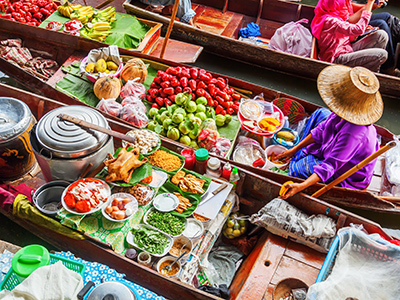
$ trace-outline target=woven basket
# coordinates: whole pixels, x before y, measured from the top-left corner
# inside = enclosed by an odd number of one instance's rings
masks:
[[[310,116],[306,114],[304,108],[301,104],[294,100],[286,98],[276,98],[272,103],[278,107],[282,112],[284,115],[288,117],[288,120],[290,124],[295,124],[297,123],[306,117]]]

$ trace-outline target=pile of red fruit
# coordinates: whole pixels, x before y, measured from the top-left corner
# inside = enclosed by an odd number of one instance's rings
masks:
[[[195,67],[189,68],[177,66],[179,67],[170,67],[164,72],[159,70],[150,87],[146,96],[147,100],[154,103],[153,107],[159,108],[163,106],[172,105],[175,101],[175,96],[180,93],[185,92],[190,93],[193,100],[202,97],[206,97],[208,106],[215,107],[216,114],[230,114],[237,113],[239,106],[240,95],[235,93],[234,89],[229,87],[227,80],[221,77],[214,78],[210,73],[203,69],[199,69]]]
[[[49,16],[55,11],[57,10],[57,4],[52,1],[44,0],[21,0],[12,3],[7,0],[0,0],[0,12],[5,12],[5,14],[0,15],[1,18],[3,18],[35,26],[39,26],[43,20],[45,20]]]

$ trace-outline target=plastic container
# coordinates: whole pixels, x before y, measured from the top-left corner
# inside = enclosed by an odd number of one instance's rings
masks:
[[[157,272],[161,273],[161,265],[166,261],[170,261],[171,264],[176,258],[172,256],[165,256],[158,261],[156,269],[157,269]],[[169,276],[165,274],[162,274],[169,277],[170,278],[176,278],[178,275],[181,269],[181,264],[179,260],[175,263],[177,264],[179,269],[177,273],[173,275]]]
[[[133,217],[133,216],[138,210],[138,203],[135,197],[132,195],[128,193],[118,193],[111,195],[108,199],[107,203],[102,209],[102,213],[105,218],[110,221],[115,222],[124,222],[129,219]],[[120,201],[118,207],[121,211],[125,209],[126,217],[122,219],[117,219],[112,217],[111,214],[107,213],[106,210],[109,207],[113,207],[113,201],[116,200]],[[124,205],[122,205],[121,201],[125,199],[128,199],[132,201]],[[130,209],[129,214],[128,213],[128,209],[129,211]],[[120,204],[121,206],[120,208],[119,206]]]
[[[277,155],[287,150],[285,147],[278,145],[269,145],[265,150],[266,159],[265,162],[264,169],[270,169],[274,167],[276,167],[281,169],[285,169],[289,162],[287,162],[284,164],[278,164],[271,162],[268,158],[273,152],[276,156]]]
[[[228,161],[227,164],[226,162],[222,169],[222,178],[227,179],[225,180],[229,181],[230,175],[232,171],[232,167],[230,165]]]
[[[299,140],[299,136],[298,136],[297,132],[289,128],[283,127],[283,128],[274,134],[272,138],[272,143],[275,145],[280,145],[285,147],[289,149],[293,147],[298,144]],[[276,136],[281,132],[288,132],[288,133],[293,135],[294,137],[293,141],[283,139],[283,138]]]
[[[44,247],[40,245],[34,245],[30,245],[25,247],[21,249],[13,256],[12,263],[12,268],[22,281],[27,277],[34,271],[40,267],[48,265],[50,261],[49,251]]]
[[[238,169],[235,167],[234,167],[231,172],[229,181],[234,185],[234,189],[236,186],[237,181],[241,178],[240,177],[238,173]]]
[[[190,239],[196,239],[200,237],[203,234],[204,230],[204,226],[202,222],[194,218],[190,218],[188,219],[187,220],[187,225],[185,229],[182,234],[184,236],[185,236]]]
[[[175,237],[173,240],[173,244],[169,252],[170,255],[175,257],[176,258],[186,249],[187,251],[185,255],[180,260],[185,261],[188,257],[193,247],[192,241],[188,237],[181,235],[183,236]],[[179,246],[175,248],[175,245]]]
[[[151,266],[151,256],[149,252],[144,251],[140,253],[139,252],[137,259],[138,263],[144,266],[149,267]]]
[[[221,175],[221,163],[219,159],[214,157],[212,157],[208,160],[207,164],[206,175],[209,177],[219,178]]]
[[[32,197],[34,203],[37,208],[44,214],[51,216],[56,216],[58,211],[62,208],[61,201],[61,197],[66,187],[68,187],[70,183],[65,181],[53,181],[43,185],[36,190]]]
[[[207,168],[207,164],[209,156],[209,153],[207,149],[201,148],[197,150],[196,149],[195,156],[196,159],[194,167],[194,171],[202,175],[204,175],[206,172]]]
[[[195,152],[193,149],[189,148],[186,148],[181,151],[181,156],[182,154],[185,158],[185,161],[184,168],[189,170],[193,170],[195,163]]]

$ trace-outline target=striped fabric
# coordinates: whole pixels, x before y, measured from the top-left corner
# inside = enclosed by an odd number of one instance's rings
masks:
[[[311,176],[314,172],[313,168],[321,162],[321,161],[316,158],[312,155],[305,155],[303,151],[304,150],[299,150],[293,157],[290,163],[289,168],[289,176],[292,176],[297,178],[306,179]]]

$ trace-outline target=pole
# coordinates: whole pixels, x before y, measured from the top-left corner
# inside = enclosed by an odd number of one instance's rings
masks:
[[[166,35],[165,36],[164,41],[160,55],[160,58],[163,58],[165,53],[166,48],[169,38],[170,34],[172,30],[176,15],[180,0],[175,0],[171,17]]]
[[[391,141],[383,147],[368,157],[352,168],[339,177],[329,184],[325,186],[310,196],[317,198],[329,190],[336,185],[350,176],[368,164],[373,160],[388,150],[392,148],[396,145],[396,141]]]

